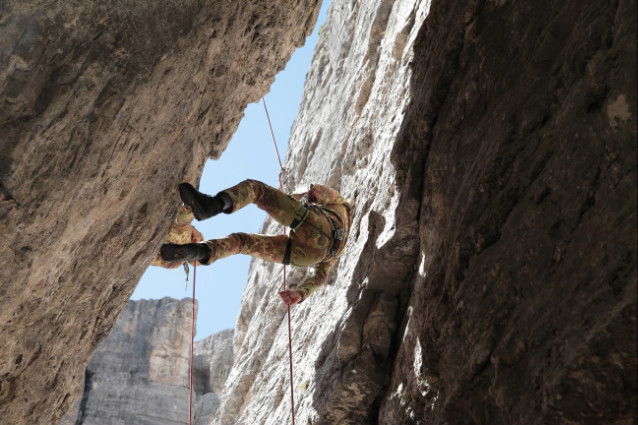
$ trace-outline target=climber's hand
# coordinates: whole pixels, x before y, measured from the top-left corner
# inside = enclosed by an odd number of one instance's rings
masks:
[[[282,291],[278,292],[283,301],[287,306],[291,306],[298,303],[302,301],[302,295],[299,291],[285,290],[286,291]]]

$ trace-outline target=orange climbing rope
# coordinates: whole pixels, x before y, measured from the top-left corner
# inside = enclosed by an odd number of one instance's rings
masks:
[[[291,403],[292,425],[295,425],[294,395],[293,374],[292,349],[291,317],[290,306],[287,306],[288,331],[289,347],[289,361],[290,381]],[[274,146],[281,172],[279,176],[279,182],[280,190],[284,190],[284,184],[282,181],[282,175],[285,176],[286,172],[283,166],[275,138],[268,111],[265,100],[265,98],[262,98],[264,108]],[[282,290],[286,291],[286,265],[284,265],[283,272],[283,279]],[[286,230],[284,226],[284,234],[286,234]]]

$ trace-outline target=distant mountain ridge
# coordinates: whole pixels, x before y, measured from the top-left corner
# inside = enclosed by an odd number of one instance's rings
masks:
[[[182,424],[188,421],[189,405],[189,371],[191,312],[192,304],[191,299],[176,300],[171,298],[157,300],[129,301],[106,339],[101,342],[87,366],[83,394],[60,425],[124,425],[134,423],[138,425],[165,425]],[[232,364],[232,330],[226,330],[196,342],[193,381],[194,389],[193,424],[209,424],[214,418],[219,406],[219,395]]]

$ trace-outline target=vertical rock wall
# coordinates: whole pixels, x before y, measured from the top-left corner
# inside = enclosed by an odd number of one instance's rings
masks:
[[[192,304],[190,299],[179,300],[166,298],[159,300],[129,301],[108,336],[99,344],[86,369],[83,394],[60,425],[122,425],[131,424],[166,425],[181,424],[188,421],[189,405],[189,371],[191,314]],[[197,342],[195,348],[194,377],[193,424],[208,424],[214,419],[219,405],[218,393],[223,385],[232,362],[232,331],[225,331]]]
[[[331,185],[352,201],[354,208],[353,226],[346,251],[328,285],[292,310],[294,377],[297,423],[375,423],[375,408],[382,398],[392,369],[394,340],[410,290],[404,283],[411,274],[418,255],[418,200],[399,190],[396,168],[392,162],[392,150],[399,134],[410,99],[411,69],[414,42],[429,9],[429,2],[401,1],[333,1],[315,51],[299,113],[294,125],[286,161],[300,191],[316,182]],[[286,311],[276,292],[281,285],[281,267],[254,261],[235,332],[235,359],[222,400],[219,423],[290,423],[290,378],[287,373],[288,353]],[[304,280],[307,271],[291,268],[287,280],[291,285]],[[276,223],[267,222],[262,230],[273,235],[282,231]]]
[[[413,290],[390,387],[380,410],[379,423],[609,423],[628,424],[637,422],[636,231],[636,1],[547,1],[530,3],[473,1],[435,4],[416,42],[410,108],[393,154],[396,164],[420,179],[419,240],[419,267],[411,283]]]
[[[208,156],[216,157],[224,150],[247,104],[263,97],[274,77],[313,28],[319,4],[317,0],[240,2],[234,1],[7,1],[0,2],[0,319],[0,416],[5,424],[57,423],[80,391],[84,368],[97,343],[105,337],[165,236],[178,207],[177,184],[184,179],[196,183]]]
[[[636,1],[455,2],[451,1],[334,1],[322,29],[286,160],[300,189],[312,182],[329,183],[353,201],[355,217],[348,247],[327,287],[292,309],[296,422],[317,424],[528,423],[636,423]],[[235,362],[225,389],[218,423],[286,423],[290,421],[286,314],[275,292],[281,284],[281,267],[254,261],[235,334]],[[288,282],[302,281],[305,271],[290,270]],[[276,234],[281,228],[268,220],[262,231]]]
[[[217,394],[221,393],[233,363],[233,357],[232,342],[234,331],[229,329],[207,337],[195,343],[195,367],[201,370],[200,376],[207,377],[203,382],[203,386],[202,393],[213,392]]]

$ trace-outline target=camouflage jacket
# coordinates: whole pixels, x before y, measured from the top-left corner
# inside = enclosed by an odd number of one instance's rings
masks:
[[[290,264],[301,267],[314,267],[315,273],[295,289],[300,292],[304,300],[327,281],[329,274],[344,251],[351,223],[351,209],[349,204],[336,190],[319,184],[310,186],[310,191],[298,194],[287,195],[275,190],[271,193],[276,193],[275,198],[259,201],[260,207],[266,209],[269,214],[277,216],[281,222],[290,223],[297,212],[303,206],[299,202],[286,206],[285,199],[291,197],[298,201],[307,201],[309,212],[304,222],[295,230],[291,231],[290,238],[296,242]],[[179,244],[196,243],[204,240],[202,234],[191,225],[193,215],[190,207],[182,206],[175,221],[170,230],[166,242]],[[263,183],[252,180],[248,180],[233,188],[227,190],[233,200],[234,205],[233,212],[260,197],[256,195],[266,187]],[[222,243],[227,237],[206,242],[211,246],[211,242],[219,242],[217,250],[226,251],[213,253],[216,259],[241,252],[231,244],[227,247]],[[168,268],[176,268],[184,263],[180,261],[169,262],[162,260],[158,253],[150,265]],[[333,226],[344,231],[343,239],[332,244]],[[262,249],[274,249],[270,244],[264,244]],[[334,253],[330,254],[330,248],[334,248]]]
[[[298,200],[302,200],[305,196],[310,208],[315,210],[321,207],[329,210],[328,212],[316,211],[315,220],[323,221],[322,228],[332,230],[332,226],[328,220],[331,220],[337,228],[342,228],[344,232],[343,239],[338,242],[334,255],[329,254],[318,263],[314,265],[314,275],[309,278],[295,289],[301,292],[304,300],[326,282],[331,271],[344,251],[350,230],[351,222],[351,206],[338,192],[327,186],[316,184],[311,186],[309,191],[305,193],[291,195]],[[296,233],[299,233],[301,229],[297,229]],[[311,219],[310,215],[307,220]]]

